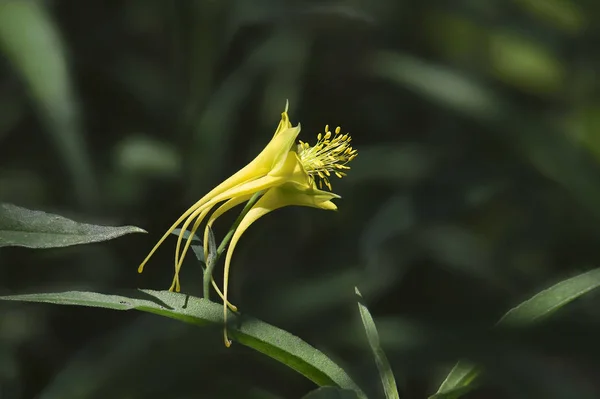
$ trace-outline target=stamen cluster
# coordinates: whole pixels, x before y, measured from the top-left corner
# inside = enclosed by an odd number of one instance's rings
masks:
[[[322,189],[323,183],[332,191],[332,187],[329,178],[333,172],[339,179],[347,174],[343,171],[351,168],[345,165],[357,156],[357,151],[350,146],[351,138],[349,134],[341,134],[341,129],[338,125],[333,133],[329,129],[329,125],[325,125],[325,134],[321,133],[317,134],[317,141],[315,145],[311,147],[307,142],[299,141],[297,152],[302,164],[306,171],[313,180],[318,177],[319,188]]]

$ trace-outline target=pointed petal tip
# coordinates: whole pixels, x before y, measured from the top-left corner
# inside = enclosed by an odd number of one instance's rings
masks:
[[[338,209],[338,207],[334,203],[330,201],[327,201],[320,204],[319,208],[326,210],[337,211]]]

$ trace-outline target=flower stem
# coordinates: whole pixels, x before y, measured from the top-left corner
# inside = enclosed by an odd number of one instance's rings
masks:
[[[206,259],[207,264],[203,277],[203,295],[205,299],[210,299],[210,288],[213,271],[217,261],[225,250],[235,231],[241,222],[243,218],[257,201],[262,194],[262,192],[257,192],[250,198],[226,235],[223,239],[216,251],[216,254],[212,257],[209,253],[208,259]]]

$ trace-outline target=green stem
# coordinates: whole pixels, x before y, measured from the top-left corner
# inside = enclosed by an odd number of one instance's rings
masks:
[[[203,295],[205,299],[210,299],[210,288],[213,271],[217,261],[225,250],[235,231],[241,222],[243,218],[257,201],[262,194],[262,192],[257,192],[248,201],[225,237],[224,237],[217,250],[216,256],[208,256],[206,260],[207,262],[207,266],[203,278]]]

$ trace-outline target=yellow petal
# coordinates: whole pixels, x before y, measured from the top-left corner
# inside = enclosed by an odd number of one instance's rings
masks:
[[[187,227],[191,221],[207,209],[211,208],[218,203],[227,200],[236,196],[241,196],[255,193],[255,192],[264,190],[274,185],[280,184],[285,180],[281,177],[263,176],[253,174],[248,166],[241,170],[222,183],[189,208],[166,232],[156,244],[138,268],[138,272],[142,274],[144,266],[157,249],[171,233],[178,226],[187,219],[185,227]],[[182,258],[186,253],[181,253]],[[182,241],[178,240],[179,244]]]
[[[204,257],[206,261],[208,258],[208,231],[216,220],[219,217],[229,210],[247,201],[251,198],[253,194],[248,194],[244,196],[238,196],[229,200],[223,204],[218,208],[213,213],[209,219],[205,228],[203,243],[204,253]]]
[[[286,99],[286,105],[284,111],[281,115],[281,119],[273,137],[277,136],[280,133],[284,130],[292,127],[291,122],[290,124],[288,113],[289,103]]]
[[[224,320],[227,321],[227,304],[229,272],[232,256],[239,240],[245,231],[258,219],[272,211],[282,207],[293,205],[306,206],[329,210],[336,210],[337,208],[330,200],[339,196],[329,192],[314,189],[310,186],[292,182],[269,189],[248,212],[241,221],[233,235],[228,248],[225,261],[223,284],[224,312]],[[227,348],[231,344],[227,334],[227,326],[225,323],[224,334],[224,341]]]
[[[176,254],[180,252],[179,251],[184,233],[192,220],[196,219],[193,227],[179,258],[176,256],[175,275],[172,287],[179,293],[178,275],[186,254],[189,249],[194,234],[205,217],[216,204],[223,201],[240,197],[248,198],[255,193],[286,182],[283,177],[264,176],[255,180],[243,183],[212,198],[207,202],[198,207],[195,211],[191,213],[183,225],[182,230],[178,238],[176,249]]]
[[[289,182],[279,188],[282,192],[282,197],[285,199],[286,205],[304,206],[313,207],[326,210],[337,210],[337,206],[330,199],[338,199],[342,197],[332,192],[317,189],[312,185],[305,185],[294,182]]]
[[[155,245],[141,264],[138,269],[138,273],[142,273],[144,266],[158,248],[177,226],[196,212],[198,214],[204,210],[204,207],[210,199],[246,182],[256,179],[257,177],[256,171],[249,164],[216,187],[194,204],[179,217]]]
[[[171,233],[179,225],[193,214],[198,215],[203,211],[205,206],[211,206],[219,202],[226,200],[235,196],[235,191],[229,191],[253,180],[263,177],[275,168],[281,169],[281,166],[285,163],[289,153],[300,131],[300,126],[292,127],[287,118],[282,116],[282,121],[279,125],[286,125],[273,138],[255,159],[233,175],[213,189],[193,205],[183,214],[178,219],[165,233],[153,248],[138,268],[138,273],[142,272],[146,263],[158,248]],[[229,196],[223,193],[230,192]],[[218,196],[219,200],[213,201]],[[212,201],[212,205],[208,204]]]
[[[254,163],[254,169],[263,171],[266,174],[272,170],[278,168],[286,159],[288,152],[290,152],[301,130],[300,124],[297,126],[284,129],[275,136],[273,138],[255,159],[251,164]]]
[[[278,176],[284,178],[286,184],[289,183],[297,184],[296,190],[302,191],[315,184],[314,182],[304,168],[298,155],[295,151],[290,151],[287,155],[286,159],[276,168],[270,171],[269,175],[274,176]]]
[[[213,207],[211,206],[210,206],[200,208],[191,215],[185,222],[181,228],[181,231],[178,237],[175,253],[175,272],[173,282],[169,290],[172,291],[174,288],[176,292],[180,292],[179,275],[180,270],[188,250],[191,244],[193,237],[203,220]],[[184,235],[189,225],[194,218],[196,219],[184,246],[180,257],[179,252]]]

